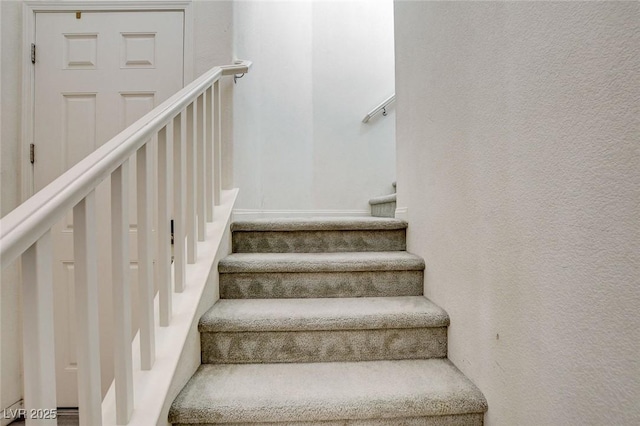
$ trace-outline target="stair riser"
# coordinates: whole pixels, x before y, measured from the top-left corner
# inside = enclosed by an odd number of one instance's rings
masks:
[[[439,416],[416,417],[406,418],[395,418],[348,420],[315,421],[307,422],[277,422],[278,426],[482,426],[483,422],[484,414],[480,413]],[[238,423],[197,423],[201,426],[238,426]],[[252,426],[275,426],[276,423],[270,422],[266,423],[262,422],[243,423]],[[173,426],[193,426],[193,423],[187,424],[178,423]]]
[[[371,205],[371,215],[375,217],[386,217],[391,218],[395,217],[396,202],[391,202],[387,203],[382,203],[374,205]]]
[[[220,295],[222,299],[273,298],[312,298],[335,297],[376,297],[399,296],[416,296],[423,295],[423,271],[411,270],[407,271],[367,271],[361,272],[265,273],[220,273]]]
[[[366,231],[362,230],[346,231],[278,231],[256,232],[247,231],[233,232],[233,253],[303,253],[387,251],[401,251],[406,250],[406,229],[400,229],[396,230],[384,230]]]
[[[358,330],[306,331],[274,332],[241,332],[201,333],[202,363],[255,363],[361,361],[442,358],[447,356],[447,327],[435,327],[433,328]]]

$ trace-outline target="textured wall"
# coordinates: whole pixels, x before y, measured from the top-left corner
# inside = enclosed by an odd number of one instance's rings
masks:
[[[276,210],[368,210],[368,198],[392,192],[391,184],[395,179],[394,108],[386,119],[378,117],[367,124],[361,123],[362,118],[373,108],[394,92],[393,21],[391,0],[374,1],[314,1],[280,2],[244,1],[235,4],[235,48],[237,56],[254,60],[251,76],[241,81],[237,87],[235,111],[236,183],[241,189],[238,204],[239,209]]]
[[[640,277],[640,2],[537,3],[395,2],[396,53],[398,205],[409,209],[408,249],[426,258],[425,292],[450,313],[449,358],[481,388],[488,400],[487,425],[636,424],[640,421]]]

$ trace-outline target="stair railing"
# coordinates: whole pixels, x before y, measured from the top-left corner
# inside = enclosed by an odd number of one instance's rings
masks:
[[[383,117],[387,115],[386,107],[395,102],[395,93],[386,99],[381,103],[373,109],[363,118],[362,123],[366,123],[377,114],[382,112]]]
[[[222,176],[232,176],[232,160],[223,161],[222,131],[220,77],[248,72],[252,62],[238,61],[232,65],[214,67],[97,149],[0,220],[0,259],[3,270],[21,255],[22,282],[24,401],[28,424],[56,425],[55,415],[45,420],[39,413],[56,408],[56,390],[53,315],[52,227],[72,209],[74,225],[74,263],[76,302],[78,387],[80,424],[98,425],[102,423],[99,349],[96,214],[96,187],[108,177],[111,181],[111,213],[115,325],[114,323],[116,415],[116,424],[128,424],[133,410],[131,303],[129,293],[129,160],[135,153],[136,171],[139,287],[142,298],[137,308],[140,314],[141,369],[152,370],[155,360],[153,259],[156,258],[160,326],[170,326],[172,313],[172,283],[178,293],[185,288],[185,263],[196,263],[196,242],[205,239],[205,222],[212,222],[214,205],[219,205],[223,187]],[[157,176],[152,176],[151,149],[153,138],[157,137]],[[170,219],[174,219],[174,283],[171,277],[171,252]],[[157,212],[157,245],[152,243],[153,212]],[[157,204],[153,204],[153,182],[157,177]],[[182,137],[183,116],[187,127],[186,138]],[[39,419],[29,417],[34,412]]]

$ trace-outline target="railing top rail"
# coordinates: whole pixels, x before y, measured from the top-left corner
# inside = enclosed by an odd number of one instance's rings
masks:
[[[189,84],[79,162],[0,220],[0,257],[2,269],[26,250],[80,201],[127,159],[133,155],[142,145],[193,101],[222,76],[248,72],[252,64],[250,61],[237,61],[232,65],[219,66],[213,68]]]
[[[364,117],[362,121],[363,123],[367,123],[371,118],[380,112],[385,110],[386,107],[395,101],[395,94],[393,94],[390,96],[372,110]]]

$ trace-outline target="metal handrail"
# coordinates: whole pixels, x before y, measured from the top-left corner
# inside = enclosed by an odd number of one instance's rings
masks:
[[[394,102],[395,102],[396,98],[395,97],[395,92],[394,94],[390,96],[377,106],[364,117],[362,121],[363,123],[367,123],[372,117],[381,112],[383,116],[387,116],[386,107],[389,105]]]

